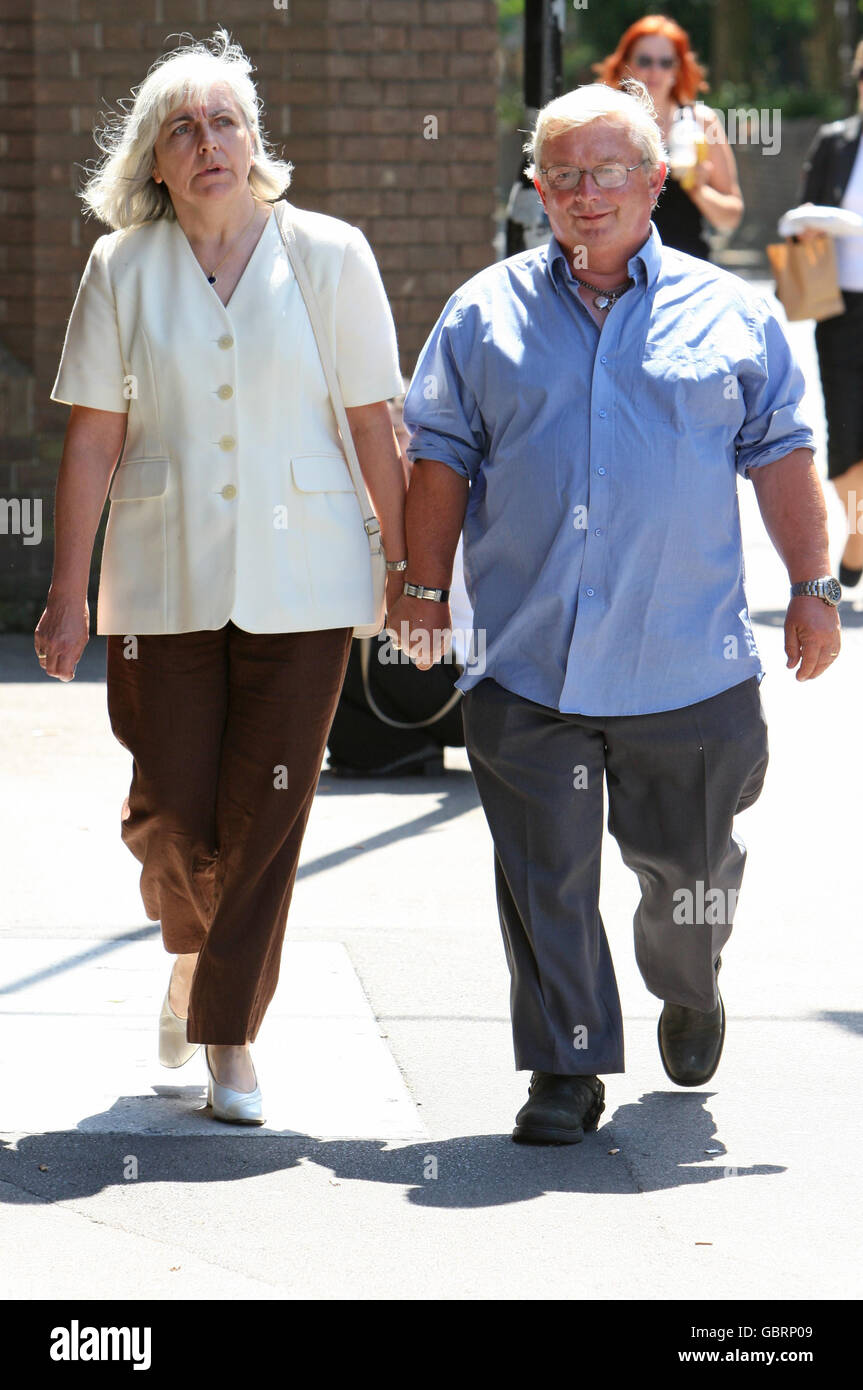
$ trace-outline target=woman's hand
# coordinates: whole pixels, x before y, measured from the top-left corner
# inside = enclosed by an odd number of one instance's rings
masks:
[[[697,119],[701,129],[701,136],[710,150],[710,158],[699,160],[681,185],[709,224],[716,230],[730,232],[739,225],[744,211],[734,156],[716,113],[705,107],[698,107]]]
[[[45,657],[43,668],[47,674],[66,682],[73,679],[77,663],[89,638],[89,613],[86,596],[94,539],[108,491],[110,478],[123,445],[127,421],[126,414],[75,405],[71,407],[58,478],[55,506],[55,547],[53,576],[44,611],[36,629],[34,643],[37,655]]]
[[[388,614],[402,596],[405,579],[405,571],[388,571],[386,578],[386,609]]]
[[[66,682],[73,680],[76,667],[89,638],[89,608],[85,597],[83,601],[52,597],[50,593],[47,604],[35,630],[34,645],[38,657],[45,673]]]
[[[711,181],[715,172],[715,165],[709,160],[705,159],[696,163],[692,169],[687,172],[683,185],[685,191],[691,193],[705,186],[712,186]]]
[[[810,226],[802,228],[794,232],[793,236],[795,240],[803,243],[807,243],[815,241],[827,235],[822,229]]]

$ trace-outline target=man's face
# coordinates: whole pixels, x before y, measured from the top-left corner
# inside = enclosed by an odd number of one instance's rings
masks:
[[[666,173],[662,164],[650,172],[642,163],[643,155],[621,126],[614,121],[596,120],[586,125],[559,135],[545,142],[542,153],[542,168],[564,165],[590,170],[601,164],[618,163],[632,169],[623,185],[612,189],[600,189],[589,174],[583,174],[576,188],[568,191],[556,191],[548,186],[545,175],[539,174],[535,184],[547,213],[553,234],[567,253],[572,255],[576,248],[584,247],[587,255],[578,261],[583,271],[610,274],[624,268],[628,260],[644,243],[648,235],[652,207]]]

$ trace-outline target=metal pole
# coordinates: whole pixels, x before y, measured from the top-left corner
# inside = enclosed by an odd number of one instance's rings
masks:
[[[562,58],[566,8],[566,0],[525,0],[524,61],[524,95],[527,126],[534,126],[538,109],[562,92]],[[506,227],[506,256],[548,240],[548,224],[539,199],[523,169],[511,190]]]
[[[525,0],[524,82],[525,104],[527,108],[536,110],[562,92],[562,46],[565,21],[565,0]]]

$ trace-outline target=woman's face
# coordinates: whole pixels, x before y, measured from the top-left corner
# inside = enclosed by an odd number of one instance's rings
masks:
[[[632,45],[626,60],[626,66],[630,68],[634,76],[645,84],[654,103],[662,103],[671,99],[671,92],[677,77],[679,63],[676,50],[670,39],[660,35],[642,36]]]
[[[187,101],[170,112],[163,122],[154,146],[154,179],[164,182],[174,203],[198,206],[230,200],[247,189],[253,151],[251,135],[229,87],[216,85],[206,95],[206,100],[199,103]]]

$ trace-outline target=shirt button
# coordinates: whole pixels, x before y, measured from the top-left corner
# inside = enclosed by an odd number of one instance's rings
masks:
[[[225,435],[219,441],[219,447],[226,452],[235,449],[236,445],[236,440],[233,436]]]
[[[601,466],[597,468],[597,473],[601,476],[606,476],[606,468]]]
[[[220,349],[226,350],[231,348],[234,344],[234,340],[232,336],[228,334],[224,334],[218,340],[218,345]]]
[[[601,536],[602,532],[601,528],[596,528],[594,532],[594,535],[598,537]]]
[[[602,364],[606,364],[607,362],[607,357],[606,355],[602,355],[600,359],[600,360]]]
[[[594,596],[595,592],[593,588],[587,588],[585,592],[587,596]]]
[[[237,488],[231,484],[227,484],[221,490],[221,496],[226,500],[233,500],[237,494]]]
[[[600,409],[598,413],[601,418],[605,418],[607,415],[607,411],[604,409]]]
[[[227,384],[219,386],[217,394],[221,400],[229,400],[233,395],[233,388]]]

